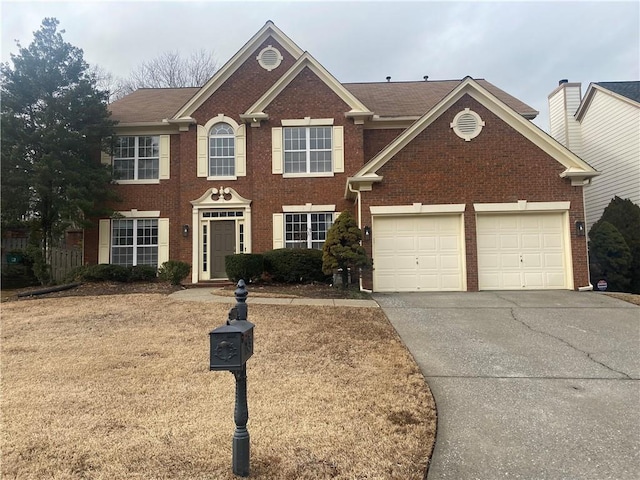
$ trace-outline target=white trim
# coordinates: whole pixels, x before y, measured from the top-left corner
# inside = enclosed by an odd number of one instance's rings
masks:
[[[282,205],[282,213],[295,213],[318,212],[335,212],[336,205],[314,205],[310,203],[307,203],[303,205]]]
[[[590,104],[598,91],[608,95],[618,100],[636,107],[640,107],[640,103],[610,90],[593,82],[589,86],[579,106],[574,115],[575,119],[579,122],[581,122],[588,109]]]
[[[197,125],[196,153],[197,159],[197,177],[206,177],[208,181],[227,180],[236,180],[237,177],[246,176],[246,128],[244,124],[239,124],[232,118],[220,113],[216,116],[211,118],[203,125]],[[225,123],[231,126],[234,132],[234,167],[235,175],[229,176],[212,176],[208,175],[210,170],[210,159],[209,155],[210,143],[210,130],[216,123]]]
[[[303,178],[324,177],[333,177],[335,173],[331,172],[314,172],[312,173],[284,173],[282,174],[283,178]]]
[[[552,202],[529,202],[525,200],[521,200],[511,203],[475,203],[473,204],[475,212],[492,212],[496,213],[505,212],[553,212],[551,211],[562,212],[570,210],[570,201]]]
[[[281,120],[282,127],[308,126],[329,126],[334,124],[334,118],[325,118],[313,119],[310,117],[305,117],[302,119],[285,119]]]
[[[284,58],[278,49],[272,46],[273,45],[269,45],[260,51],[256,57],[256,59],[261,67],[267,71],[271,71],[279,67],[281,63]],[[268,51],[275,52],[276,56],[276,61],[275,65],[269,65],[265,64],[263,60],[263,55]]]
[[[379,216],[382,215],[404,215],[427,214],[446,214],[463,213],[465,210],[466,204],[451,204],[429,205],[424,205],[420,203],[415,203],[411,205],[389,206],[371,206],[370,209],[371,215]]]
[[[132,209],[129,211],[117,211],[116,213],[117,215],[112,219],[117,219],[118,216],[126,218],[160,218],[160,211],[139,211],[136,209]]]
[[[485,123],[477,113],[469,108],[465,108],[464,110],[458,113],[450,124],[450,128],[452,128],[455,134],[466,141],[470,141],[475,138],[481,133],[482,129],[485,125]],[[475,121],[475,129],[471,132],[463,132],[460,128],[460,118],[465,115],[470,115]]]

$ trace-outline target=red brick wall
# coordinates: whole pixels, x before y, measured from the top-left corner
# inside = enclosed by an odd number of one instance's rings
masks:
[[[363,225],[371,225],[370,206],[405,205],[417,202],[424,204],[466,204],[465,219],[467,287],[470,292],[478,289],[474,203],[509,203],[524,200],[535,202],[571,201],[570,226],[579,220],[584,220],[582,187],[572,187],[569,180],[558,177],[564,167],[471,97],[464,96],[377,172],[385,179],[379,184],[374,184],[373,191],[363,193]],[[455,115],[467,107],[478,113],[486,124],[479,136],[468,142],[458,137],[449,126]],[[571,244],[575,287],[588,285],[585,237],[577,237],[571,227]],[[365,283],[370,289],[372,277],[370,273]],[[364,244],[371,254],[371,241]],[[379,131],[370,131],[372,137]],[[383,138],[379,143],[384,143],[387,138]]]

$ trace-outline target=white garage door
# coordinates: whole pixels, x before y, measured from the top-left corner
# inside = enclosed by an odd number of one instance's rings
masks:
[[[463,254],[461,228],[461,215],[436,216],[430,215],[415,216],[374,217],[372,228],[373,232],[374,276],[374,290],[379,292],[392,291],[464,291],[463,274]]]
[[[565,223],[563,213],[548,213],[508,214],[478,214],[477,219],[478,277],[480,290],[560,289],[567,289],[567,267],[565,237]]]

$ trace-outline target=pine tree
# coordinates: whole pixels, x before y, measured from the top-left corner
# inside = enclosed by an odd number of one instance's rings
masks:
[[[19,54],[11,56],[11,62],[0,65],[2,103],[1,107],[2,165],[2,222],[4,226],[29,221],[42,240],[41,246],[43,257],[47,259],[49,250],[69,225],[87,226],[89,218],[104,212],[105,201],[114,197],[109,187],[111,180],[109,168],[100,164],[100,151],[113,132],[114,122],[110,120],[107,105],[107,93],[96,89],[96,78],[91,75],[82,50],[64,41],[56,19],[45,17],[30,46],[24,48],[18,43]]]
[[[349,212],[346,211],[340,214],[328,232],[326,241],[323,246],[323,272],[330,275],[336,269],[341,270],[342,284],[343,288],[347,288],[349,281],[349,269],[368,266],[370,263],[364,248],[360,243],[362,238],[362,234],[355,221]]]

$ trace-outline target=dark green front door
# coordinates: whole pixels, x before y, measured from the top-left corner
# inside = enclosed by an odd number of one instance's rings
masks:
[[[236,232],[235,221],[231,220],[225,220],[221,221],[211,221],[212,238],[211,245],[211,267],[210,278],[227,278],[225,267],[225,256],[236,253],[236,247],[235,243],[236,237]]]

